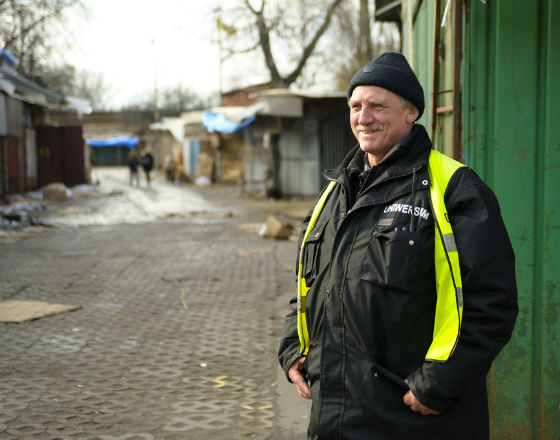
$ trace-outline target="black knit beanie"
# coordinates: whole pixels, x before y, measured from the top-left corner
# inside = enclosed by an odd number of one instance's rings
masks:
[[[378,86],[389,90],[406,99],[416,106],[419,111],[418,119],[422,116],[425,106],[423,89],[406,59],[402,54],[394,52],[387,52],[380,55],[358,70],[350,81],[347,94],[349,100],[355,87],[362,85],[369,85]]]

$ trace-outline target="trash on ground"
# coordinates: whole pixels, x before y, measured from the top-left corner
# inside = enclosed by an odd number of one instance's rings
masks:
[[[206,186],[211,184],[211,180],[209,177],[205,176],[198,176],[195,181],[195,185],[202,186]]]
[[[292,224],[285,219],[285,217],[278,215],[269,215],[259,234],[260,235],[265,238],[284,239],[289,239],[294,232],[294,228]]]
[[[43,188],[43,195],[45,200],[54,201],[61,201],[65,200],[70,197],[71,197],[72,193],[70,189],[66,187],[63,183],[58,182],[54,182],[47,185]]]
[[[103,195],[98,192],[98,191],[95,186],[92,185],[82,184],[81,185],[77,185],[71,188],[71,192],[73,197],[100,197]]]
[[[222,388],[226,386],[226,379],[229,377],[226,375],[221,375],[212,380],[212,382],[216,383],[216,385],[214,385],[214,388]]]
[[[16,323],[29,321],[53,315],[80,309],[80,306],[44,302],[45,301],[31,300],[9,300],[0,302],[0,322],[9,322]]]
[[[7,230],[21,230],[24,228],[31,226],[40,226],[43,224],[35,218],[33,214],[34,212],[46,210],[42,201],[30,200],[31,199],[20,196],[18,197],[10,197],[10,203],[4,205],[0,205],[0,229]]]

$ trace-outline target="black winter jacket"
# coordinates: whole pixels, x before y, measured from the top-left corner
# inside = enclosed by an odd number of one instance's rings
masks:
[[[306,315],[311,345],[304,364],[313,395],[308,439],[381,439],[386,440],[427,439],[487,439],[489,435],[488,407],[485,378],[493,360],[510,338],[518,311],[513,251],[494,194],[473,171],[465,167],[458,170],[451,179],[444,197],[459,252],[464,301],[463,320],[459,343],[447,362],[426,361],[425,356],[432,339],[436,299],[434,259],[434,225],[429,199],[429,179],[427,167],[431,143],[423,126],[415,125],[409,135],[377,166],[364,172],[364,153],[356,146],[338,168],[325,173],[326,178],[339,182],[330,194],[313,231],[307,239],[303,257],[305,281],[310,288],[306,303]],[[285,373],[300,355],[295,310],[288,315],[279,351],[279,360]],[[441,414],[424,416],[410,410],[402,401],[409,386],[420,402]]]

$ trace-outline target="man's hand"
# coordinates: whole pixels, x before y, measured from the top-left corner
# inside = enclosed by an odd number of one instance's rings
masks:
[[[404,396],[403,399],[404,404],[408,406],[412,411],[419,412],[423,415],[436,415],[440,413],[427,407],[420,403],[414,395],[410,389]],[[408,381],[406,378],[405,381],[408,385]]]
[[[308,399],[312,398],[311,390],[306,380],[300,371],[303,369],[303,362],[306,357],[300,357],[293,363],[288,372],[288,375],[290,379],[294,384],[299,395],[304,398]]]

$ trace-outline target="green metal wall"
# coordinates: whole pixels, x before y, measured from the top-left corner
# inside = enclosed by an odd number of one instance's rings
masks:
[[[425,1],[420,4],[414,4],[414,7],[418,7],[418,12],[413,32],[413,57],[409,57],[410,51],[406,46],[408,39],[406,36],[407,28],[403,28],[403,42],[404,48],[403,52],[407,55],[418,78],[424,89],[425,101],[425,112],[418,122],[426,127],[429,133],[431,125],[432,92],[433,86],[432,82],[433,62],[434,16],[435,10],[433,1]]]
[[[111,146],[109,147],[98,147],[94,148],[94,151],[96,163],[97,166],[126,166],[128,161],[128,157],[130,150],[125,146]]]
[[[463,5],[463,55],[461,76],[462,106],[462,148],[465,160],[496,192],[515,252],[519,295],[520,313],[512,340],[494,363],[488,379],[491,419],[491,439],[496,440],[560,440],[560,214],[560,0],[464,0]],[[435,0],[415,0],[413,5],[416,12],[412,52],[406,45],[406,28],[404,32],[405,53],[414,55],[414,67],[425,90],[427,109],[431,108],[432,96]],[[444,135],[436,135],[435,144],[443,142],[439,147],[449,155],[448,134],[452,124],[448,117],[438,117],[437,129]],[[440,29],[444,45],[454,24],[450,20],[448,29]],[[420,121],[429,129],[431,125],[430,115],[426,114]],[[444,79],[453,73],[444,68]],[[448,3],[441,0],[442,8]]]
[[[463,95],[463,143],[465,159],[495,191],[500,201],[504,218],[515,248],[520,312],[513,339],[495,363],[489,379],[493,439],[513,439],[558,440],[560,436],[560,325],[558,321],[560,310],[559,286],[560,282],[560,172],[560,2],[556,0],[469,1],[464,30]]]
[[[411,2],[411,9],[415,12],[415,17],[413,29],[412,48],[407,47],[407,29],[404,25],[403,34],[404,52],[411,61],[412,66],[420,81],[424,90],[426,107],[423,116],[418,122],[426,127],[436,149],[448,155],[453,157],[453,113],[449,112],[439,115],[436,130],[432,134],[432,109],[434,97],[433,82],[435,22],[435,1],[425,1],[415,0]],[[453,12],[451,8],[444,21],[441,17],[439,23],[440,41],[441,45],[440,54],[438,59],[439,69],[437,88],[438,92],[435,97],[437,108],[453,105],[453,63],[454,59],[453,46]],[[447,0],[439,0],[442,16]]]

